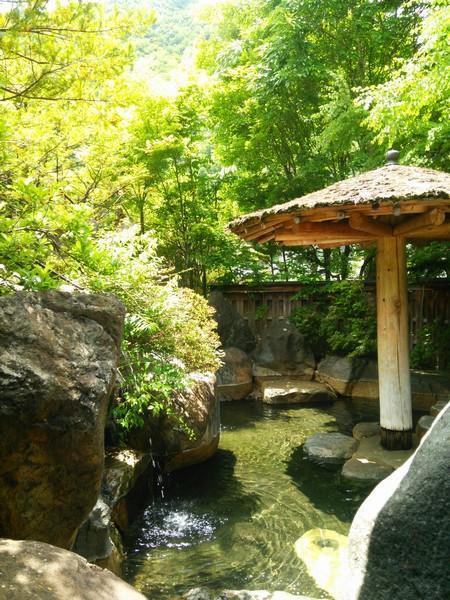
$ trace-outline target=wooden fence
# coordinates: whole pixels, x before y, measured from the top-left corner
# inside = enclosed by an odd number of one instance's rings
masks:
[[[288,319],[296,307],[304,305],[306,301],[301,298],[302,283],[284,283],[280,282],[257,285],[233,285],[217,286],[213,289],[221,291],[237,311],[248,323],[252,331],[256,334],[261,334],[268,325],[278,319]],[[446,324],[450,322],[450,281],[444,280],[434,280],[418,285],[409,286],[409,318],[410,350],[414,346],[419,332],[425,324],[437,322]],[[375,300],[375,283],[366,283],[366,290]]]

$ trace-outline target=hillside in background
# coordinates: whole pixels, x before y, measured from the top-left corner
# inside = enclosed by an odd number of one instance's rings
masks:
[[[147,8],[154,11],[156,15],[156,22],[150,29],[147,35],[138,43],[138,51],[141,58],[145,58],[146,67],[156,73],[165,75],[176,69],[184,52],[195,40],[202,30],[202,24],[193,18],[193,9],[199,0],[119,0],[118,4],[132,8]]]

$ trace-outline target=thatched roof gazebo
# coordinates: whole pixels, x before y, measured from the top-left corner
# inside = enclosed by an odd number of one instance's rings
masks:
[[[397,165],[398,151],[389,151],[387,166],[338,182],[324,189],[294,200],[242,216],[230,224],[230,230],[246,240],[261,243],[273,241],[287,247],[315,245],[325,249],[350,244],[377,244],[377,313],[380,420],[383,445],[391,449],[412,447],[412,416],[408,340],[408,314],[405,247],[406,242],[420,242],[434,240],[450,240],[450,219],[445,218],[450,211],[450,174],[429,169]]]

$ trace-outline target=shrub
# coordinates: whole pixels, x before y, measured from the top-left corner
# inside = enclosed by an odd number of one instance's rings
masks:
[[[362,282],[346,280],[327,284],[319,284],[311,283],[304,287],[297,297],[303,301],[303,306],[294,310],[291,320],[312,344],[316,354],[322,355],[330,350],[338,354],[353,357],[373,356],[376,352],[376,323],[375,308],[365,290]]]
[[[410,356],[410,364],[413,369],[444,370],[450,369],[450,324],[441,322],[437,322],[430,324],[425,324],[420,330]]]
[[[151,234],[139,235],[132,229],[118,234],[112,234],[103,239],[100,246],[114,249],[110,261],[110,268],[90,283],[98,290],[112,292],[124,302],[128,310],[123,341],[122,392],[113,414],[118,423],[126,429],[143,424],[146,412],[156,417],[163,413],[174,418],[186,433],[190,433],[182,415],[176,412],[172,400],[174,392],[184,390],[188,386],[191,373],[195,371],[216,371],[219,365],[219,342],[212,310],[204,298],[187,288],[180,288],[176,278],[168,272],[161,260],[156,257]]]

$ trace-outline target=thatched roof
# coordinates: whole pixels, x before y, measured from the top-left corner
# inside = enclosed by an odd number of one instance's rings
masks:
[[[366,205],[376,206],[384,203],[413,200],[438,199],[450,199],[450,174],[434,170],[410,166],[389,165],[339,182],[320,190],[282,204],[275,205],[269,208],[247,214],[232,221],[229,226],[231,230],[237,233],[244,226],[250,226],[271,217],[288,214],[301,214],[306,210],[333,206],[351,208]]]

